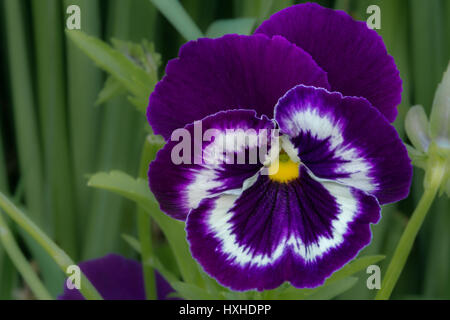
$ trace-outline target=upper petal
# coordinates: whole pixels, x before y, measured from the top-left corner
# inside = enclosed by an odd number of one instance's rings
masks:
[[[286,281],[299,288],[319,286],[325,279],[356,255],[371,240],[370,223],[378,222],[380,209],[375,198],[355,189],[335,182],[317,179],[302,165],[298,180],[287,183],[272,182],[268,176],[260,176],[255,183],[240,195],[223,195],[202,201],[199,207],[189,214],[186,228],[192,254],[210,275],[217,279],[220,283],[235,290],[243,290],[256,289],[260,290],[276,288]]]
[[[263,164],[263,157],[270,147],[272,130],[274,126],[273,121],[264,116],[260,118],[256,117],[255,111],[249,110],[230,110],[221,112],[190,124],[185,127],[185,135],[180,141],[169,141],[163,149],[159,151],[155,160],[151,164],[149,170],[149,183],[152,191],[159,202],[162,210],[176,219],[185,220],[190,210],[197,207],[201,200],[207,197],[211,197],[226,191],[242,188],[244,181],[253,176],[259,171]],[[184,143],[185,149],[182,154],[186,156],[185,160],[175,159],[181,153],[177,146],[184,146],[179,143]]]
[[[360,96],[368,99],[391,123],[395,120],[397,113],[396,107],[401,103],[402,82],[393,59],[387,52],[381,37],[375,31],[368,28],[365,22],[355,21],[347,13],[330,9],[311,3],[306,3],[287,8],[275,14],[255,31],[269,36],[280,35],[284,37],[310,53],[313,58],[328,74],[328,80],[333,91],[338,91],[347,96]]]
[[[159,82],[151,95],[147,114],[149,122],[155,133],[160,134],[167,140],[175,129],[183,127],[187,124],[223,110],[236,109],[255,109],[259,115],[273,116],[273,109],[278,99],[288,90],[298,84],[304,84],[328,88],[326,73],[314,62],[310,55],[281,37],[270,39],[263,35],[246,36],[228,35],[218,39],[201,39],[189,42],[182,47],[179,54],[179,58],[169,61],[166,70],[166,76]]]
[[[355,97],[345,97],[338,93],[331,93],[324,89],[307,87],[300,85],[290,90],[279,102],[276,107],[275,117],[280,127],[281,132],[290,136],[291,146],[298,155],[301,161],[318,177],[332,179],[367,192],[377,197],[381,204],[397,201],[404,198],[408,195],[412,177],[412,167],[406,148],[399,137],[395,128],[388,123],[383,116],[364,99]]]

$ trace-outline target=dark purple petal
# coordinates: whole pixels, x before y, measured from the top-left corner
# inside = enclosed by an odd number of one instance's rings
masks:
[[[167,141],[173,130],[220,111],[232,109],[255,109],[259,116],[265,115],[272,119],[274,106],[280,97],[289,89],[298,84],[304,84],[329,88],[326,75],[317,65],[307,53],[281,37],[270,39],[264,35],[250,36],[228,35],[218,39],[201,39],[189,42],[181,48],[178,59],[171,60],[168,64],[166,70],[166,75],[157,85],[150,98],[147,114],[151,126],[156,134],[161,134]]]
[[[347,96],[358,96],[367,98],[391,123],[395,120],[397,113],[396,107],[401,103],[402,82],[392,56],[388,55],[382,39],[375,31],[368,28],[365,22],[355,21],[347,13],[330,9],[311,3],[306,3],[287,8],[275,14],[255,31],[269,36],[280,35],[310,53],[313,58],[328,74],[328,80],[333,91],[338,91]]]
[[[91,282],[105,300],[146,300],[142,268],[141,264],[133,260],[127,259],[115,254],[111,254],[98,259],[86,261],[79,264],[81,270]],[[155,271],[157,294],[158,300],[166,300],[168,294],[174,291],[161,275]],[[65,284],[64,293],[57,299],[64,300],[84,300],[82,294],[76,289],[71,290]]]
[[[276,107],[275,116],[282,133],[286,134],[291,137],[291,141],[301,161],[316,175],[321,178],[332,179],[376,196],[381,204],[389,203],[403,199],[408,196],[412,175],[412,166],[405,147],[394,127],[389,124],[382,115],[363,98],[349,97],[344,97],[339,93],[331,93],[324,89],[301,86],[297,86],[289,91],[279,102]]]
[[[174,157],[180,153],[176,147],[184,140],[176,141],[169,141],[163,149],[159,151],[155,160],[151,164],[149,170],[149,182],[150,188],[160,204],[162,210],[174,218],[184,221],[191,209],[197,207],[201,200],[218,194],[225,191],[241,188],[245,180],[255,175],[262,166],[263,159],[259,156],[261,146],[266,142],[269,149],[271,131],[274,127],[274,122],[266,117],[258,118],[253,110],[231,110],[221,112],[186,126],[186,131],[190,134],[187,145],[191,148],[190,155],[185,163],[174,163]],[[214,138],[203,141],[201,133],[206,133],[211,129],[215,130]],[[195,141],[199,142],[199,152],[195,152]],[[200,132],[200,136],[196,137],[195,128]],[[228,145],[231,138],[236,144]],[[246,136],[254,139],[244,140]]]
[[[204,200],[199,207],[190,213],[187,222],[187,232],[192,254],[210,275],[217,279],[220,283],[235,290],[263,289],[274,289],[287,280],[296,288],[315,287],[323,283],[325,279],[351,259],[371,240],[370,223],[378,222],[380,209],[376,199],[356,189],[330,181],[316,178],[302,165],[299,179],[286,183],[273,182],[268,176],[260,176],[256,182],[239,196],[235,195],[224,195]]]

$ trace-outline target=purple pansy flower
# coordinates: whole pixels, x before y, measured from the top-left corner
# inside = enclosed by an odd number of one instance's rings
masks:
[[[148,119],[155,133],[163,136],[168,141],[149,168],[149,184],[163,211],[173,218],[186,221],[186,231],[192,254],[208,273],[222,284],[235,290],[274,289],[286,281],[299,288],[319,286],[329,276],[351,259],[371,240],[370,224],[380,219],[380,205],[400,200],[408,195],[412,173],[412,168],[405,148],[396,131],[390,124],[396,117],[396,108],[401,99],[401,80],[393,59],[387,53],[381,38],[364,23],[355,21],[344,12],[323,8],[315,4],[301,4],[283,10],[262,24],[252,36],[228,35],[218,39],[201,39],[189,42],[181,48],[178,58],[168,63],[165,76],[158,84],[150,97]],[[203,132],[214,128],[214,137],[200,142],[200,153],[182,155],[191,161],[174,163],[171,152],[179,146],[170,137],[180,127],[194,137],[199,119]],[[252,151],[263,149],[265,145],[276,155],[245,163],[216,162],[218,155],[225,159],[248,158]],[[251,128],[257,135],[250,140],[242,139],[224,154],[220,154],[231,130],[247,133]],[[279,129],[281,136],[278,142],[271,137],[261,140],[258,131]],[[195,148],[196,140],[190,143]]]
[[[136,261],[124,258],[116,254],[110,254],[106,256],[98,259],[86,261],[79,264],[81,270],[91,282],[105,300],[146,300],[142,267],[141,264]],[[155,271],[157,295],[158,300],[166,300],[168,294],[174,292],[172,288],[158,272]],[[64,293],[57,299],[64,300],[84,300],[82,294],[76,289],[70,289],[64,286]]]

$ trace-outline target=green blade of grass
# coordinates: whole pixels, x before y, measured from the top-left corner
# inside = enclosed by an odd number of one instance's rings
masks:
[[[31,290],[34,294],[37,299],[42,300],[51,300],[52,297],[40,280],[33,269],[24,256],[14,238],[5,220],[0,211],[0,242],[3,246],[16,267]]]
[[[273,14],[285,8],[295,4],[295,0],[249,0],[245,1],[235,0],[234,3],[234,10],[236,16],[245,17],[252,17],[256,18],[256,27],[258,27],[262,22],[268,18]]]
[[[67,55],[67,77],[68,99],[71,150],[73,158],[74,170],[74,178],[76,186],[77,206],[79,213],[77,222],[80,230],[86,222],[88,218],[89,208],[92,193],[86,186],[86,180],[85,175],[94,171],[96,167],[95,159],[98,146],[98,133],[99,109],[94,107],[97,95],[101,88],[103,82],[103,78],[100,70],[94,66],[92,62],[70,41],[66,39]],[[79,6],[82,14],[82,30],[94,36],[100,36],[101,28],[99,9],[99,4],[97,0],[65,0],[65,7],[73,4]]]
[[[101,122],[102,124],[97,169],[102,170],[120,169],[129,172],[136,172],[141,144],[145,135],[143,128],[144,120],[140,113],[136,112],[126,99],[121,97],[107,103],[102,109]],[[121,247],[122,242],[119,235],[123,233],[130,233],[135,224],[135,217],[125,212],[133,209],[132,205],[123,201],[120,197],[103,191],[96,191],[93,198],[88,224],[85,228],[83,248],[83,259],[94,258],[108,253],[123,250],[130,252],[129,248],[125,246]],[[128,1],[114,0],[109,2],[110,9],[107,24],[107,39],[114,38],[125,40],[129,39],[132,22],[133,10],[136,1]]]
[[[14,120],[21,175],[25,185],[25,191],[27,204],[30,210],[31,217],[37,224],[43,224],[44,220],[43,213],[44,204],[43,187],[43,172],[42,157],[38,130],[35,112],[35,102],[32,85],[32,81],[30,65],[27,54],[30,49],[26,46],[27,42],[25,26],[20,1],[3,1],[5,8],[4,18],[7,28],[7,42],[9,69]],[[28,159],[34,159],[30,162]]]
[[[203,33],[201,31],[185,10],[178,0],[149,0],[166,18],[181,35],[188,41],[197,39],[203,37]]]
[[[445,23],[448,17],[445,15],[443,1],[426,1],[414,0],[409,2],[411,21],[411,32],[412,73],[413,95],[412,93],[413,104],[421,104],[429,115],[435,91],[440,81],[448,63],[448,52],[446,55],[446,46]],[[434,244],[433,235],[436,231],[434,227],[436,224],[435,220],[440,218],[434,212],[439,211],[448,212],[448,200],[442,197],[437,199],[423,225],[416,244],[417,247],[429,248]],[[416,204],[423,194],[422,180],[423,182],[423,174],[422,170],[415,170],[414,180],[412,191],[413,198]],[[426,260],[431,256],[426,255],[418,258],[422,264],[420,268],[416,273],[423,274],[422,270],[433,271],[435,263],[441,263],[438,257],[434,256],[439,262]],[[431,279],[434,275],[427,276],[426,292],[430,293],[437,293],[441,291],[440,286],[441,283],[435,279]],[[403,282],[408,283],[407,272],[398,279],[400,284]],[[414,263],[407,263],[410,267]],[[445,282],[444,278],[440,281]]]
[[[40,146],[41,145],[35,112],[35,100],[33,92],[30,63],[27,53],[31,50],[27,45],[30,41],[27,35],[25,20],[22,11],[22,1],[3,1],[4,9],[4,17],[7,33],[7,43],[9,72],[16,139],[21,178],[24,184],[26,202],[30,218],[45,230],[50,231],[49,225],[45,223],[44,214],[44,180],[42,158]],[[41,269],[47,287],[54,296],[61,290],[63,277],[55,271],[59,268],[42,249],[29,237],[25,235],[25,239],[32,252],[33,257],[37,260]]]
[[[414,97],[414,104],[418,104],[423,105],[426,110],[430,110],[435,90],[442,77],[442,74],[446,67],[448,62],[448,57],[444,57],[444,45],[445,41],[443,33],[444,27],[443,18],[443,7],[441,1],[433,1],[411,0],[410,2],[411,27],[412,35],[411,39],[412,45],[412,50]]]
[[[198,26],[202,30],[206,30],[209,25],[214,21],[216,15],[216,11],[218,7],[218,2],[215,0],[208,1],[188,0],[181,0],[180,2],[185,9],[185,10],[192,19]]]
[[[1,245],[0,248],[0,300],[12,299],[12,291],[16,281],[16,276],[17,274],[11,261],[11,260]],[[9,194],[8,189],[8,183],[6,163],[4,155],[2,131],[0,126],[0,192],[7,194]],[[4,220],[4,224],[8,229],[8,221]],[[0,124],[1,120],[2,114],[0,114]],[[2,213],[0,209],[0,220]]]
[[[265,14],[264,13],[269,11],[273,4],[274,0],[248,0],[246,1],[234,0],[234,8],[235,16],[248,17],[259,17]]]
[[[431,233],[427,255],[427,260],[426,273],[424,287],[424,292],[427,298],[450,299],[450,276],[448,271],[450,267],[450,257],[449,253],[450,235],[450,229],[447,227],[450,225],[449,202],[444,196],[441,196],[435,205],[431,208],[434,221],[431,224]],[[444,59],[450,60],[450,18],[450,1],[441,1],[441,17],[443,17],[442,42],[444,52],[443,53]],[[441,70],[441,75],[444,70]]]
[[[338,10],[342,10],[347,12],[348,13],[350,12],[351,4],[351,0],[336,0],[334,5],[334,9]]]
[[[56,243],[49,238],[38,226],[29,219],[25,213],[21,210],[2,193],[0,191],[0,206],[11,219],[18,225],[42,247],[60,268],[63,273],[67,272],[68,267],[75,265],[72,259],[68,256],[66,252],[56,245]],[[102,298],[96,289],[81,271],[80,288],[80,292],[85,298],[95,300],[102,300]]]
[[[57,0],[32,0],[33,26],[35,39],[37,94],[43,142],[45,170],[47,181],[46,189],[48,198],[48,211],[50,215],[46,222],[54,225],[55,238],[72,257],[78,257],[78,252],[76,232],[77,228],[75,215],[77,211],[74,199],[74,188],[72,166],[69,150],[66,110],[66,106],[64,65],[63,26],[61,17],[62,3]]]
[[[210,38],[218,38],[226,34],[236,34],[249,35],[252,33],[256,20],[255,18],[237,18],[235,19],[227,19],[217,20],[211,24],[208,28],[206,32],[206,36]]]
[[[442,208],[444,200],[432,209],[435,215],[432,227],[432,232],[428,249],[425,255],[427,263],[425,271],[424,288],[425,297],[432,299],[450,299],[450,276],[449,272],[450,268],[450,232],[449,228],[450,224],[450,216],[446,208]]]

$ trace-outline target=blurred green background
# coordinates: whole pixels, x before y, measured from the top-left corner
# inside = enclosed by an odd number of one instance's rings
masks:
[[[9,195],[46,232],[77,261],[101,256],[112,251],[130,256],[135,254],[122,239],[121,233],[135,234],[134,204],[112,194],[86,187],[87,176],[98,171],[122,170],[134,176],[138,173],[141,146],[148,126],[144,117],[121,96],[99,107],[94,104],[107,77],[67,39],[64,32],[67,6],[75,3],[81,7],[82,31],[109,42],[111,38],[140,42],[143,38],[154,42],[156,51],[162,55],[163,67],[169,59],[176,57],[179,47],[186,41],[149,0],[0,0],[1,29],[0,114],[0,191]],[[346,11],[359,20],[367,20],[366,8],[373,3],[381,7],[381,34],[400,71],[404,86],[403,99],[395,125],[405,142],[404,117],[410,105],[422,104],[429,113],[434,93],[450,58],[450,0],[317,0],[321,5]],[[419,235],[407,264],[392,297],[396,299],[450,299],[450,218],[448,198],[441,197],[434,204]],[[304,1],[282,0],[181,0],[183,6],[203,32],[214,20],[241,17],[254,17],[257,25],[273,13],[287,6]],[[416,169],[409,199],[383,208],[383,219],[375,226],[372,244],[363,251],[367,254],[384,254],[388,256],[380,266],[384,271],[410,215],[422,193],[423,172]],[[60,293],[64,276],[49,258],[20,230],[10,223],[17,240],[53,295]],[[33,297],[0,246],[0,299],[25,299]],[[372,298],[375,292],[367,289],[363,273],[357,285],[339,297],[343,299],[359,299]]]

